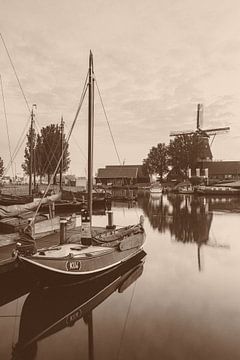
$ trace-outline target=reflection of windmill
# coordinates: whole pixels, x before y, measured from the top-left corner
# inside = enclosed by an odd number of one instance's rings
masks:
[[[230,246],[226,244],[222,244],[218,243],[216,241],[214,242],[208,242],[203,245],[210,247],[215,248],[230,249]],[[202,269],[201,256],[200,249],[203,244],[199,243],[198,244],[197,256],[198,258],[198,265],[199,271],[202,271]]]
[[[174,236],[175,240],[185,243],[195,243],[197,246],[197,252],[198,268],[201,272],[203,268],[202,265],[201,250],[203,246],[225,249],[230,247],[225,244],[221,244],[217,243],[216,238],[214,241],[210,241],[209,236],[211,226],[213,217],[213,213],[208,211],[207,204],[198,199],[190,199],[185,196],[185,201],[180,198],[174,198],[169,197],[168,200],[172,202],[173,208],[173,215],[171,223],[169,225],[170,233]]]
[[[192,135],[195,134],[198,136],[198,140],[200,145],[199,148],[198,160],[212,160],[213,156],[210,148],[216,135],[228,132],[230,129],[230,127],[226,127],[206,129],[202,129],[203,115],[203,105],[198,103],[197,108],[197,123],[196,130],[176,131],[174,131],[170,132],[170,136]],[[209,140],[210,136],[213,136],[213,138],[210,145],[209,144]]]

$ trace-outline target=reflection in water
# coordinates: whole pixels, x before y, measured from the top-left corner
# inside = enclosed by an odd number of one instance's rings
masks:
[[[240,197],[237,196],[233,197],[230,196],[224,197],[210,196],[206,198],[206,199],[209,205],[209,211],[231,212],[238,213],[240,212]]]
[[[0,276],[0,307],[28,293],[35,285],[35,280],[28,275],[30,274],[26,272],[24,268],[19,267],[7,273],[1,273]]]
[[[227,246],[215,244],[209,242],[209,234],[213,217],[213,213],[209,211],[210,203],[212,207],[214,201],[212,198],[208,199],[201,197],[197,197],[186,195],[181,195],[169,194],[167,195],[161,195],[158,197],[146,197],[141,199],[141,205],[146,216],[148,216],[150,223],[154,229],[158,229],[161,233],[168,230],[173,238],[177,241],[185,243],[197,243],[197,255],[199,272],[202,270],[201,257],[201,252],[200,252],[202,245],[225,248]]]
[[[143,271],[143,259],[146,254],[143,250],[133,259],[126,263],[121,265],[98,278],[84,283],[68,286],[44,288],[36,289],[29,294],[23,306],[21,316],[18,341],[13,352],[13,359],[34,359],[37,353],[37,345],[39,340],[49,337],[49,336],[75,324],[81,317],[88,326],[88,348],[89,359],[94,360],[93,327],[93,310],[116,290],[121,293],[140,277]]]

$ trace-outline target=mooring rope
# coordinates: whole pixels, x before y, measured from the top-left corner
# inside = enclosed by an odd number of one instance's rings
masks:
[[[120,158],[119,153],[117,149],[116,143],[111,129],[109,119],[108,121],[108,117],[104,106],[103,100],[98,85],[96,78],[96,74],[95,77],[96,86],[98,91],[98,93],[103,110],[108,127],[113,143],[116,154],[120,165],[122,165],[121,159]]]
[[[5,49],[9,59],[11,65],[13,70],[18,83],[24,99],[28,110],[29,112],[30,114],[31,112],[31,110],[28,102],[22,87],[20,81],[20,80],[17,73],[14,65],[9,52],[3,37],[1,33],[0,32],[0,36]]]

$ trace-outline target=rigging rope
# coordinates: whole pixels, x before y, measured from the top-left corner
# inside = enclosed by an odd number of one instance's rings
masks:
[[[116,145],[113,135],[110,125],[105,108],[103,102],[102,98],[98,85],[96,78],[96,77],[95,75],[96,88],[97,86],[98,93],[101,103],[105,117],[105,118],[107,122],[108,127],[113,143],[116,154],[120,165],[122,164],[118,151]]]
[[[16,151],[14,151],[12,159],[15,160],[16,157],[21,148],[22,147],[26,137],[26,135],[25,135],[22,140],[18,147],[17,149],[16,147]],[[11,160],[6,167],[4,171],[4,174],[7,173],[11,165]]]
[[[6,44],[3,37],[1,33],[0,32],[0,36],[5,49],[9,59],[11,65],[15,75],[21,91],[25,101],[26,105],[28,109],[29,113],[31,113],[31,112],[29,104],[25,95],[22,87],[18,76],[14,65],[9,52],[7,48]]]
[[[14,177],[13,164],[12,154],[11,147],[10,137],[9,133],[8,122],[6,110],[5,100],[4,95],[3,86],[2,77],[0,74],[1,89],[3,104],[4,115],[5,119],[6,127],[8,142],[9,151],[11,164],[12,174],[13,178]]]
[[[120,341],[118,352],[117,359],[119,359],[121,349],[125,333],[128,319],[132,303],[134,294],[135,294],[136,285],[137,281],[135,281],[131,297],[127,312],[127,313],[124,324],[122,335]]]
[[[46,158],[46,163],[45,161],[44,167],[42,171],[44,174],[48,169],[51,164],[51,162],[53,159],[54,157],[54,161],[57,161],[57,159],[55,155],[55,151],[61,140],[60,138],[57,144],[56,145],[56,149],[55,147],[54,152],[46,139],[46,138],[47,137],[42,135],[44,139],[48,149],[47,149],[44,147],[43,147]],[[37,121],[36,122],[36,123],[39,134],[41,134],[40,127]],[[49,155],[51,151],[52,155],[51,159],[49,159]]]
[[[50,188],[52,180],[54,179],[54,177],[56,174],[61,162],[65,152],[70,138],[74,127],[75,125],[85,97],[88,87],[87,81],[88,77],[88,71],[87,74],[83,89],[78,107],[73,121],[66,139],[66,143],[62,153],[60,157],[54,172],[51,177],[50,181],[47,187],[46,188],[42,198],[41,199],[38,205],[34,215],[30,223],[30,226],[34,223],[35,219],[40,208],[43,200]]]
[[[31,112],[30,107],[25,94],[24,92],[19,78],[15,67],[12,60],[9,52],[2,34],[0,32],[0,35],[3,45],[5,49],[11,65],[16,78],[20,89],[26,104],[26,105],[30,115]],[[22,146],[25,136],[23,137],[23,133],[24,135],[29,122],[29,119],[28,119],[24,127],[17,144],[12,155],[12,160],[14,160],[17,154]],[[10,161],[4,171],[4,175],[9,169],[11,165],[12,167],[12,161]],[[20,142],[22,144],[19,146]],[[22,136],[23,138],[21,141]]]
[[[80,150],[81,154],[86,162],[87,162],[87,157],[82,149],[79,145],[76,139],[72,133],[72,139],[73,139],[75,144],[79,150]],[[65,126],[68,130],[68,127],[66,123],[65,122]]]

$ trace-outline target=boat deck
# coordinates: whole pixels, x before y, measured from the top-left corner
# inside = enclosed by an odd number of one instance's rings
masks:
[[[75,258],[76,259],[92,257],[101,255],[104,253],[113,251],[112,250],[112,249],[108,247],[96,246],[86,246],[78,244],[64,244],[64,246],[59,245],[48,248],[39,249],[39,251],[31,257],[36,258],[58,258],[56,259],[69,257],[69,254],[71,254],[71,258]]]
[[[10,263],[14,260],[12,257],[12,252],[16,246],[16,242],[18,239],[18,234],[7,234],[9,235],[0,236],[0,273],[5,272],[13,267]],[[59,232],[55,232],[47,235],[43,237],[36,240],[37,249],[46,248],[53,246],[59,246]],[[75,228],[67,231],[67,236],[73,237],[77,238],[80,231],[80,226]],[[107,229],[103,227],[93,227],[93,231],[97,234],[103,232]]]

